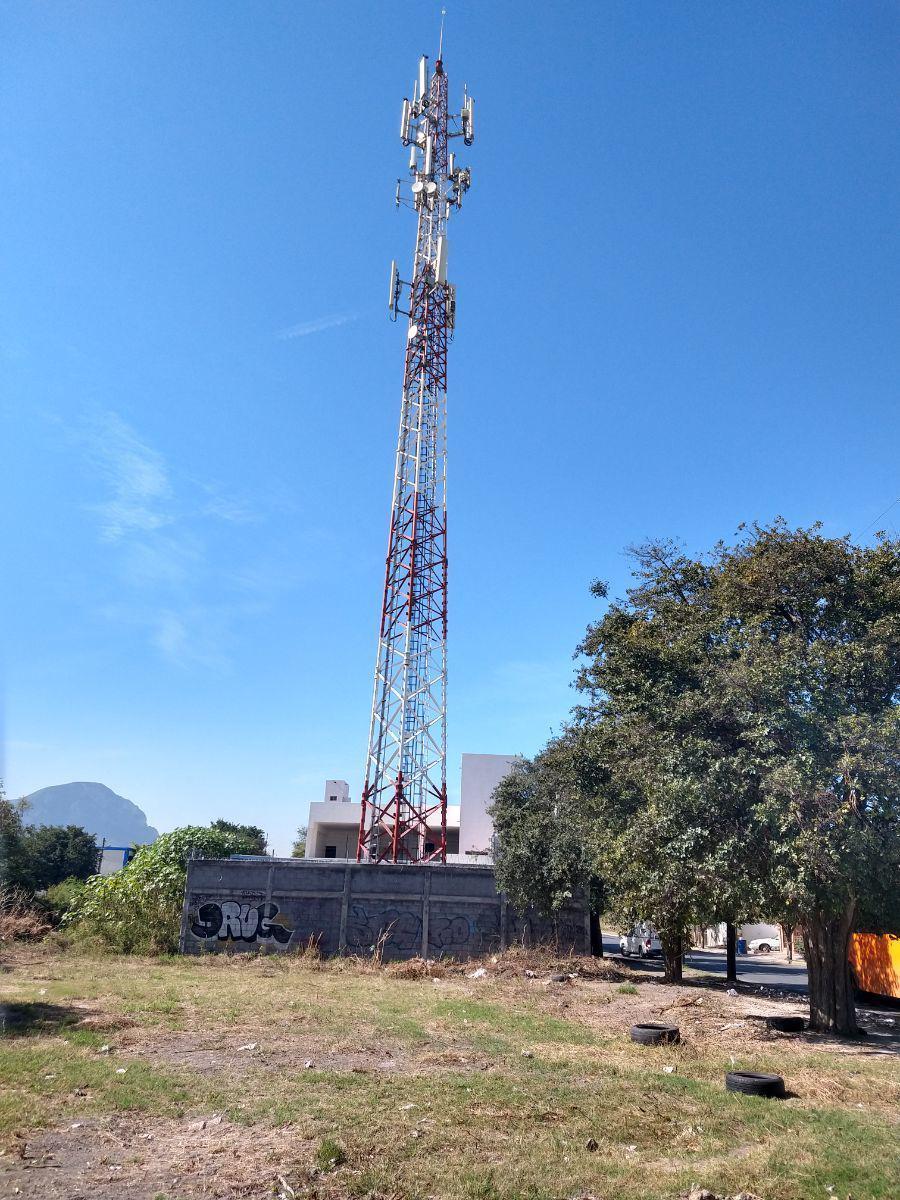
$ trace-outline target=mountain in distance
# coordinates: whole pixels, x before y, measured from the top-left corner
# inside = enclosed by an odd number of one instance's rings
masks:
[[[74,782],[42,788],[26,797],[28,807],[23,814],[23,822],[28,825],[77,825],[94,835],[99,845],[104,839],[107,845],[119,846],[140,845],[152,842],[158,837],[158,831],[149,825],[142,810],[129,800],[118,795],[103,784],[94,782]]]

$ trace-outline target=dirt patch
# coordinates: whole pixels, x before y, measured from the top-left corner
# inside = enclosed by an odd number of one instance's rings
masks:
[[[290,1194],[279,1181],[297,1186],[302,1178],[309,1178],[314,1143],[297,1137],[295,1130],[238,1127],[215,1113],[203,1117],[178,1120],[151,1120],[117,1116],[79,1122],[19,1139],[16,1150],[0,1157],[0,1194],[54,1200],[120,1200],[124,1196],[138,1200],[151,1200],[155,1197],[269,1197]]]
[[[321,1033],[295,1034],[281,1026],[275,1029],[269,1027],[243,1028],[240,1035],[206,1032],[129,1028],[114,1040],[112,1053],[123,1062],[138,1060],[156,1066],[188,1070],[199,1075],[220,1075],[240,1077],[248,1071],[269,1072],[283,1076],[310,1070],[343,1073],[401,1074],[408,1076],[437,1073],[449,1067],[459,1070],[488,1070],[494,1065],[493,1060],[473,1052],[469,1046],[456,1047],[451,1043],[431,1046],[421,1051],[405,1049],[398,1044],[386,1046],[382,1037],[377,1044],[366,1044],[364,1040],[330,1039]]]
[[[409,1071],[413,1065],[411,1058],[399,1049],[387,1049],[382,1045],[349,1044],[345,1041],[334,1041],[321,1034],[294,1034],[283,1026],[270,1027],[244,1027],[239,1034],[232,1032],[224,1036],[220,1032],[177,1031],[140,1028],[126,1030],[116,1039],[114,1051],[121,1060],[137,1059],[155,1066],[182,1066],[197,1074],[242,1074],[248,1070],[257,1070],[292,1073],[311,1069],[344,1072],[376,1071],[383,1072]]]
[[[503,974],[490,967],[479,980],[464,979],[465,991],[491,995],[497,1002],[520,996],[537,1005],[543,1012],[582,1024],[599,1036],[626,1035],[631,1024],[662,1020],[680,1026],[683,1039],[737,1054],[751,1042],[756,1050],[771,1045],[779,1054],[815,1051],[864,1057],[874,1054],[900,1054],[900,1028],[892,1015],[861,1012],[858,1021],[869,1037],[843,1040],[813,1033],[787,1034],[767,1029],[767,1016],[809,1016],[806,1000],[799,996],[770,996],[712,987],[699,987],[693,981],[680,986],[663,983],[658,976],[626,974],[626,980],[635,984],[638,992],[621,992],[614,979],[602,971],[578,970],[576,966],[565,984],[554,982],[546,970],[530,973]],[[455,988],[455,979],[444,986]]]

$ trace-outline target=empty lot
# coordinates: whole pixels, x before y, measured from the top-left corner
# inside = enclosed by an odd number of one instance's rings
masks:
[[[796,1000],[727,995],[722,987],[669,987],[631,968],[510,954],[487,964],[484,977],[470,979],[468,969],[273,958],[147,959],[81,956],[39,946],[6,951],[0,979],[3,1021],[0,1062],[0,1194],[47,1198],[318,1197],[451,1197],[505,1200],[585,1196],[648,1200],[677,1197],[696,1182],[720,1193],[752,1191],[768,1200],[895,1198],[900,1169],[900,1069],[891,1015],[879,1016],[875,1036],[854,1042],[771,1034],[758,1018],[768,1012],[803,1012]],[[782,1072],[793,1098],[779,1103],[726,1094],[723,1074],[731,1067]],[[682,1046],[648,1049],[627,1040],[633,1021],[662,1019],[681,1026]],[[564,983],[548,978],[564,968],[576,974]]]

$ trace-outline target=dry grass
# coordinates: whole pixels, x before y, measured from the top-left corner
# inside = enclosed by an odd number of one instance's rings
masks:
[[[0,886],[0,944],[11,942],[38,942],[50,932],[51,926],[45,915],[34,908],[27,895],[14,888]]]
[[[698,1182],[721,1194],[750,1190],[767,1200],[806,1200],[813,1196],[889,1200],[895,1197],[900,1072],[891,1045],[878,1042],[843,1043],[769,1033],[759,1016],[800,1010],[794,1003],[728,995],[721,989],[669,986],[608,964],[513,953],[484,964],[488,974],[472,980],[473,965],[363,962],[263,957],[151,960],[85,957],[20,945],[1,977],[10,1035],[0,1043],[0,1129],[5,1130],[0,1169],[0,1194],[56,1198],[320,1197],[451,1197],[455,1200],[545,1200],[582,1195],[668,1200]],[[782,1072],[795,1098],[779,1104],[725,1094],[722,1074],[731,1067]],[[683,1044],[649,1050],[627,1040],[630,1023],[662,1018],[680,1024]],[[622,977],[636,981],[636,994],[620,992]]]

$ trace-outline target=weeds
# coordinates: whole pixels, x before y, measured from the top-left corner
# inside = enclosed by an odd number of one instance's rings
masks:
[[[29,894],[17,888],[6,885],[0,885],[0,942],[25,941],[39,941],[50,931],[51,926],[46,913],[38,908]]]
[[[328,1172],[336,1169],[347,1161],[346,1153],[341,1145],[334,1138],[326,1137],[321,1140],[315,1154],[315,1163],[318,1169],[323,1172]]]

